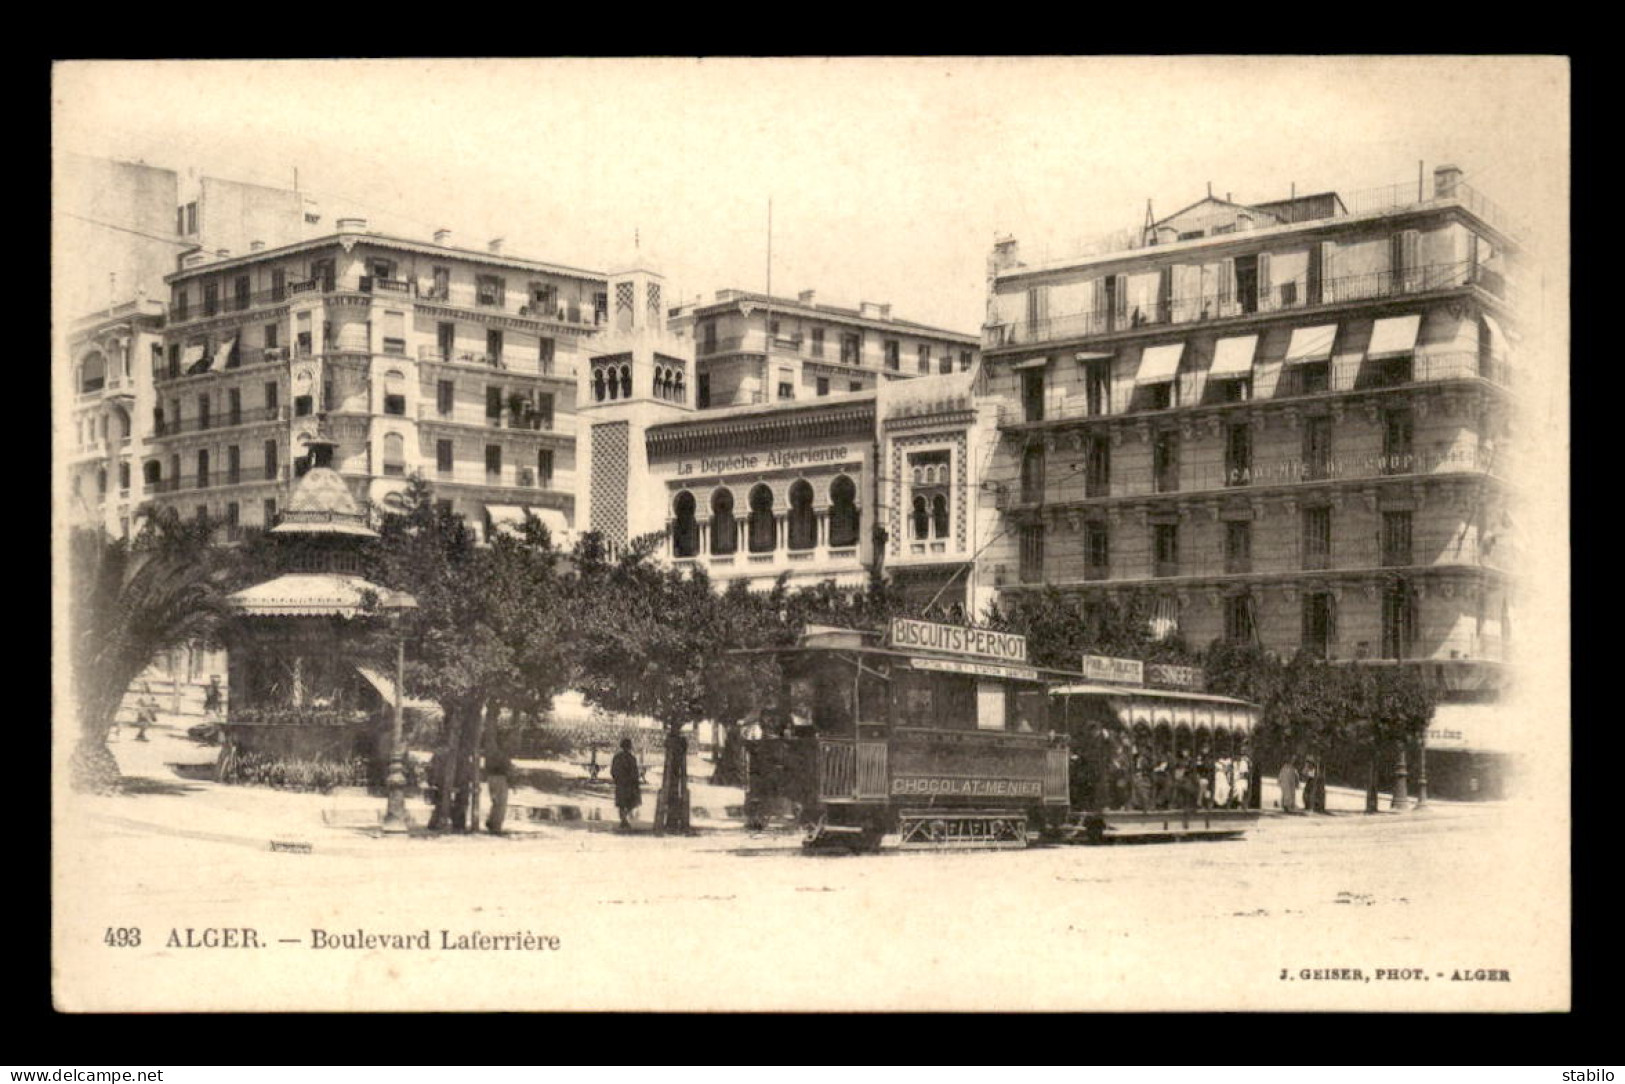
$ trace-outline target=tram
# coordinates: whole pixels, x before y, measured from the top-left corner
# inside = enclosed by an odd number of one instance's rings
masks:
[[[758,823],[774,805],[793,810],[805,828],[807,845],[872,850],[893,834],[900,849],[955,847],[985,848],[1024,847],[1035,833],[1061,830],[1069,815],[1068,749],[1065,736],[1051,726],[1049,689],[1064,675],[1027,666],[1024,637],[968,627],[896,618],[883,644],[871,633],[811,626],[795,648],[773,649],[781,685],[759,725],[763,735],[748,742],[747,819]]]
[[[1235,779],[1238,763],[1244,773],[1257,708],[1242,701],[1196,693],[1090,684],[1083,674],[1029,666],[1023,636],[898,618],[885,636],[846,629],[810,626],[795,647],[750,651],[775,657],[778,683],[748,737],[747,823],[762,824],[775,809],[797,817],[809,848],[877,849],[890,838],[899,849],[1020,848],[1037,839],[1084,843],[1131,837],[1237,835],[1256,818]]]

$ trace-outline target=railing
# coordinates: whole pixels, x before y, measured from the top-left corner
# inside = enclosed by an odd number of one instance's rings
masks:
[[[852,741],[822,740],[818,741],[819,757],[819,795],[821,799],[855,797],[857,789],[857,743]]]
[[[759,332],[755,334],[744,334],[722,337],[712,340],[703,340],[699,343],[697,353],[701,355],[736,352],[744,349],[747,341],[754,340],[759,343],[763,340]],[[756,349],[763,349],[759,344]]]
[[[888,773],[888,748],[886,742],[860,741],[857,745],[857,754],[855,796],[859,798],[885,799],[888,795],[889,782]]]
[[[243,410],[236,417],[230,413],[220,416],[198,417],[163,421],[154,425],[153,436],[158,437],[167,437],[189,432],[197,432],[230,428],[241,425],[247,425],[286,420],[288,416],[287,408],[280,406],[248,409]]]
[[[1254,368],[1248,399],[1226,399],[1224,385],[1233,382],[1223,378],[1213,379],[1205,372],[1184,372],[1175,377],[1168,407],[1154,408],[1148,404],[1148,387],[1116,382],[1109,405],[1119,409],[1105,411],[1091,410],[1083,385],[1046,389],[1039,407],[1043,417],[1029,421],[1030,408],[1024,402],[1003,402],[998,405],[998,424],[1002,427],[1087,419],[1105,421],[1140,414],[1159,413],[1198,406],[1215,407],[1324,394],[1378,390],[1432,383],[1481,379],[1504,387],[1511,385],[1512,366],[1504,360],[1469,351],[1419,353],[1408,359],[1365,359],[1305,365],[1268,364]]]
[[[1094,311],[1060,315],[1036,321],[1015,321],[985,328],[984,345],[988,348],[1076,339],[1155,326],[1195,324],[1213,320],[1259,314],[1266,315],[1366,300],[1394,298],[1475,284],[1501,300],[1515,303],[1511,282],[1502,275],[1466,262],[1455,262],[1325,279],[1313,284],[1303,279],[1273,284],[1270,292],[1256,296],[1211,294],[1158,300],[1148,309],[1125,306],[1122,311]]]

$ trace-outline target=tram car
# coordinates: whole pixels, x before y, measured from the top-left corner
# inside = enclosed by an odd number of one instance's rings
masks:
[[[1050,689],[1063,675],[1028,666],[1022,636],[969,627],[896,619],[884,643],[870,633],[811,626],[796,647],[774,650],[780,687],[758,724],[763,735],[747,742],[750,766],[746,818],[759,823],[773,808],[792,810],[806,831],[807,846],[872,850],[892,835],[901,849],[1024,847],[1035,834],[1063,829],[1070,815],[1067,738],[1050,724]]]
[[[1234,836],[1257,819],[1249,744],[1258,709],[1244,701],[1198,693],[1090,683],[1082,673],[1039,669],[1028,664],[1024,637],[971,627],[895,618],[886,636],[843,629],[810,626],[796,647],[747,652],[773,656],[777,683],[748,738],[747,822],[760,825],[776,811],[797,818],[809,848],[875,849],[892,837],[900,849],[1020,848],[1037,839],[1090,844],[1123,838]]]
[[[1100,842],[1115,839],[1220,837],[1240,835],[1258,820],[1259,788],[1253,763],[1251,740],[1258,718],[1258,706],[1238,699],[1188,691],[1093,683],[1068,683],[1051,688],[1051,719],[1068,736],[1071,815],[1059,834],[1069,841]]]

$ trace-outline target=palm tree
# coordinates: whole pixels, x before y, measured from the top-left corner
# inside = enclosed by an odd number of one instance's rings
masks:
[[[112,539],[101,529],[76,529],[70,536],[71,599],[70,628],[74,692],[78,714],[79,732],[73,759],[73,784],[80,789],[109,791],[118,785],[119,769],[107,745],[107,736],[123,698],[132,683],[163,652],[194,641],[209,642],[215,634],[232,573],[226,555],[210,546],[214,525],[206,521],[184,521],[172,510],[154,511],[134,540]]]

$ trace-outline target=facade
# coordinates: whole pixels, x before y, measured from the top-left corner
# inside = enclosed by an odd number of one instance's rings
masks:
[[[1497,210],[1443,166],[1426,192],[1413,185],[1343,199],[1332,193],[1249,206],[1210,198],[1149,226],[1125,246],[1064,263],[1025,267],[1012,240],[999,243],[991,261],[985,360],[988,393],[998,401],[998,438],[984,479],[994,490],[1006,532],[984,558],[1003,595],[1054,584],[1085,600],[1148,591],[1164,624],[1195,647],[1220,639],[1255,641],[1286,656],[1304,647],[1330,660],[1420,664],[1458,701],[1491,695],[1501,685],[1514,601],[1506,450],[1515,367],[1508,352],[1520,248]]]
[[[695,403],[701,409],[765,404],[871,390],[891,380],[940,373],[970,371],[979,355],[979,341],[971,336],[891,317],[891,305],[863,302],[857,310],[817,303],[815,291],[804,291],[794,300],[734,289],[718,291],[714,303],[682,307],[673,318],[674,326],[693,337],[697,364]]]
[[[307,445],[322,424],[338,444],[333,465],[364,509],[382,501],[416,471],[432,481],[439,496],[474,524],[486,527],[532,506],[556,529],[573,526],[575,495],[575,413],[578,360],[605,317],[606,279],[590,272],[506,256],[495,241],[485,253],[453,247],[443,231],[432,244],[371,233],[362,219],[342,219],[334,235],[232,256],[193,253],[168,280],[171,291],[162,364],[154,376],[151,453],[142,466],[157,501],[222,519],[229,535],[240,526],[273,524],[291,483],[308,465]]]
[[[67,489],[67,519],[75,525],[99,525],[114,537],[127,537],[150,488],[142,467],[149,457],[150,427],[140,424],[153,408],[152,366],[163,353],[164,306],[156,300],[137,300],[76,320],[68,330],[67,347],[71,365],[66,432],[59,432],[58,456]]]

